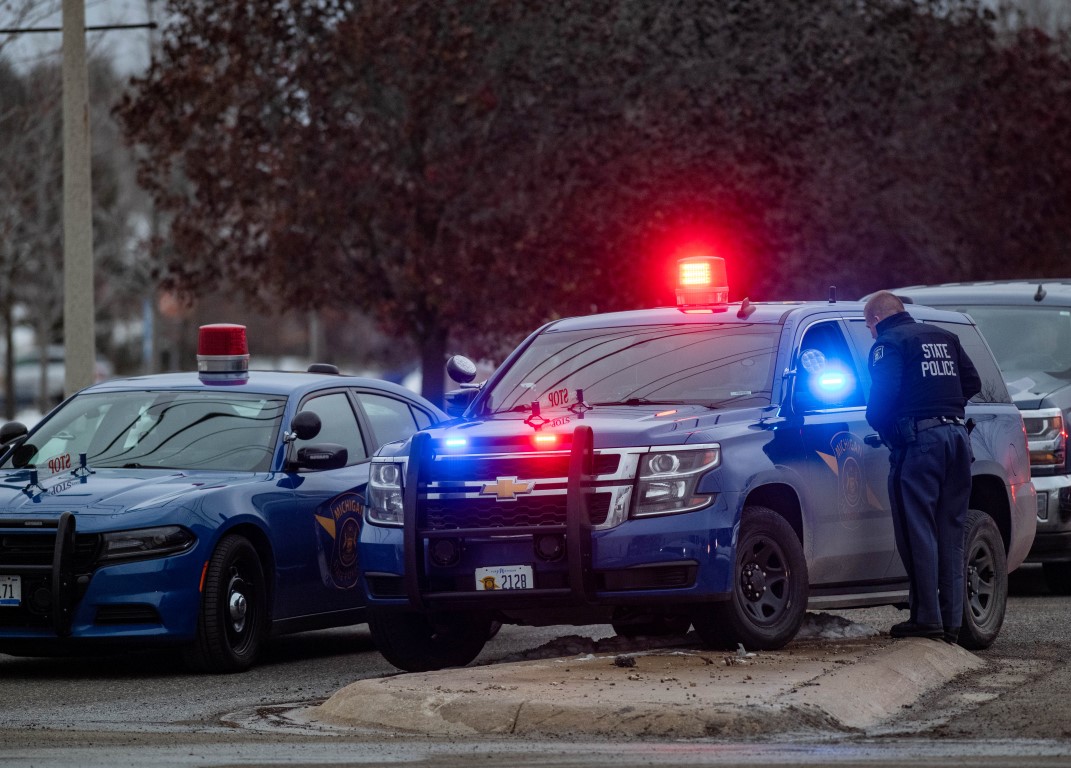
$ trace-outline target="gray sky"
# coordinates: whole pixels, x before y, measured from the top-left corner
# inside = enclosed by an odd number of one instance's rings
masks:
[[[128,74],[142,71],[148,62],[149,31],[140,29],[87,33],[87,48],[91,54],[111,57],[120,71]],[[163,3],[159,0],[86,0],[86,25],[139,24],[148,21],[151,13],[161,14]],[[0,41],[4,54],[18,66],[28,66],[38,59],[59,54],[61,42],[61,33],[37,33],[22,35],[8,42]],[[62,0],[41,0],[36,4],[43,10],[35,15],[31,27],[59,27],[62,22]],[[10,26],[12,21],[0,7],[0,27]]]

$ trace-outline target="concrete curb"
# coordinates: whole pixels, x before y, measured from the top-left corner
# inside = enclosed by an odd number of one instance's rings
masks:
[[[929,691],[946,683],[958,675],[985,666],[981,659],[959,646],[925,639],[908,639],[893,643],[846,666],[841,667],[821,676],[806,687],[799,688],[783,699],[788,706],[814,706],[847,728],[864,729],[882,722]]]
[[[932,689],[984,663],[960,647],[925,639],[892,640],[881,637],[847,641],[815,641],[795,643],[783,651],[751,654],[712,652],[694,649],[612,655],[590,655],[482,666],[357,681],[341,690],[310,712],[310,717],[335,725],[437,736],[494,735],[677,737],[745,736],[805,729],[840,730],[864,729],[882,722]]]

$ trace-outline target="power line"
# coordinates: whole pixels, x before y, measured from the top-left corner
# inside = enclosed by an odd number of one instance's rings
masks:
[[[88,25],[84,27],[85,31],[103,31],[137,29],[157,29],[159,25],[155,22],[146,22],[148,23],[130,24],[94,25]],[[54,27],[14,28],[0,28],[0,34],[50,33],[62,32],[62,26],[56,26]]]

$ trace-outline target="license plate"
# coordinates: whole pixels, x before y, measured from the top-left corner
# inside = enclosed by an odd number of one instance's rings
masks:
[[[0,575],[0,606],[19,606],[21,603],[21,577],[16,575],[10,576]]]
[[[527,565],[511,565],[479,568],[475,570],[475,585],[477,591],[530,589],[534,588],[532,567]]]

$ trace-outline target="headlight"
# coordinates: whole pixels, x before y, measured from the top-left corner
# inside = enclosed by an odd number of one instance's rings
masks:
[[[679,513],[699,509],[709,504],[714,496],[695,493],[696,484],[703,473],[718,466],[720,462],[720,446],[716,444],[700,448],[686,449],[675,448],[646,454],[640,458],[638,482],[632,516],[639,517]]]
[[[104,533],[102,537],[103,548],[99,558],[99,562],[109,562],[168,556],[186,551],[192,547],[197,537],[188,530],[179,526],[163,526],[152,528]]]
[[[391,462],[375,462],[371,463],[368,491],[368,500],[369,504],[368,517],[370,521],[378,524],[399,526],[403,524],[403,479],[404,469],[402,464]]]
[[[1030,453],[1031,470],[1047,473],[1063,471],[1066,461],[1066,446],[1067,438],[1065,417],[1059,409],[1053,408],[1024,413],[1024,421]]]

